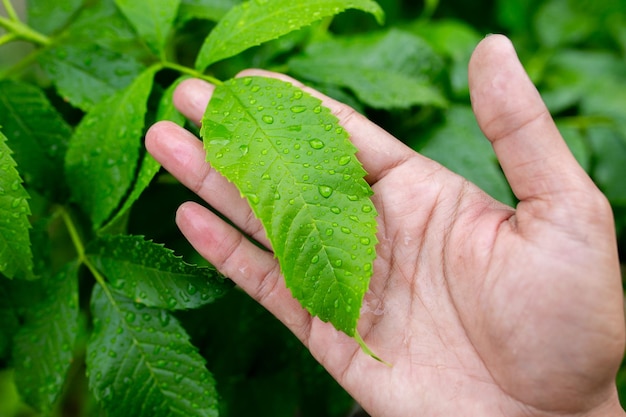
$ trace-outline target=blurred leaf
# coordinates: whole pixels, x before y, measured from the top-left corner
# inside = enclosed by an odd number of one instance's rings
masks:
[[[85,1],[81,0],[65,0],[61,2],[46,0],[28,0],[28,5],[27,9],[29,25],[39,32],[49,35],[54,33],[65,26],[78,11]]]
[[[55,276],[35,281],[32,286],[42,286],[43,296],[41,302],[29,306],[26,321],[15,336],[14,343],[15,380],[20,392],[27,403],[41,411],[51,411],[63,388],[68,370],[73,360],[73,351],[78,329],[78,263],[72,262]]]
[[[12,152],[6,143],[7,139],[0,131],[0,169],[2,173],[0,177],[0,272],[9,278],[32,278],[33,262],[33,257],[31,249],[29,232],[30,226],[29,220],[30,210],[28,202],[29,195],[24,188],[14,160],[11,156]]]
[[[452,20],[439,20],[435,21],[419,21],[411,27],[412,31],[417,34],[429,43],[436,52],[442,56],[450,59],[449,71],[452,90],[457,97],[465,98],[469,96],[468,67],[469,60],[475,48],[481,39],[481,35],[473,28],[464,22]]]
[[[354,336],[364,294],[367,290],[375,256],[376,234],[376,212],[369,197],[373,193],[364,179],[365,172],[355,156],[356,149],[334,115],[316,98],[287,82],[272,78],[244,77],[230,80],[216,87],[203,118],[201,131],[208,160],[215,169],[236,185],[249,202],[254,213],[263,225],[288,287],[305,309],[349,335]]]
[[[53,47],[45,51],[40,55],[39,60],[42,66],[55,85],[60,95],[73,105],[85,111],[89,111],[95,105],[127,86],[146,68],[131,57],[120,52],[106,49],[94,43],[68,43]]]
[[[585,171],[590,172],[590,167],[591,151],[586,143],[586,139],[578,126],[570,121],[557,120],[557,126],[560,132],[571,151],[578,162]]]
[[[541,5],[535,16],[534,23],[537,34],[542,44],[548,47],[555,47],[577,43],[584,39],[593,31],[597,29],[598,21],[588,14],[582,12],[576,6],[577,3],[570,0],[549,0]]]
[[[90,217],[96,229],[110,217],[129,189],[135,178],[144,126],[144,118],[147,111],[147,100],[151,90],[156,67],[152,67],[142,73],[130,86],[92,108],[77,127],[69,147],[66,158],[66,175],[70,186],[72,197]]]
[[[229,10],[243,1],[244,0],[182,0],[180,6],[179,17],[183,22],[194,19],[204,19],[212,21],[217,21],[226,15]]]
[[[182,0],[144,0],[140,2],[135,0],[115,0],[115,2],[130,22],[141,37],[152,49],[158,56],[164,56],[164,50],[167,39],[177,15],[179,5]]]
[[[10,281],[4,277],[0,275],[0,369],[3,368],[2,364],[6,361],[11,354],[14,336],[17,332],[20,324],[18,320],[17,308],[14,302],[14,298],[13,291],[14,281]]]
[[[499,168],[496,158],[489,142],[483,135],[469,106],[453,106],[448,111],[443,125],[435,129],[428,137],[425,144],[417,150],[422,154],[440,163],[452,171],[464,177],[475,184],[498,201],[510,205],[514,204],[513,195],[504,176]]]
[[[87,347],[87,368],[90,388],[109,416],[160,417],[177,415],[182,416],[217,417],[217,395],[213,378],[206,368],[203,359],[189,341],[189,337],[176,319],[164,310],[146,307],[113,292],[105,292],[99,284],[95,286],[91,302],[94,319],[93,335]]]
[[[385,32],[342,38],[314,43],[307,47],[303,56],[296,56],[288,61],[289,70],[297,76],[321,83],[332,84],[349,88],[364,103],[375,108],[405,108],[414,105],[426,105],[445,106],[446,100],[432,81],[442,69],[442,62],[427,43],[410,33],[394,29]]]
[[[312,2],[305,0],[251,0],[234,7],[222,18],[206,39],[198,55],[195,67],[201,71],[205,69],[211,64],[237,54],[249,48],[279,37],[326,17],[335,15],[345,10],[353,8],[373,14],[381,24],[384,16],[382,9],[372,0],[319,0]]]
[[[20,82],[5,80],[0,82],[0,125],[8,138],[21,174],[28,187],[36,190],[59,201],[65,197],[66,191],[63,169],[63,160],[72,130],[38,87]]]
[[[129,298],[144,305],[172,310],[196,308],[209,303],[222,296],[232,287],[233,283],[211,267],[198,267],[186,263],[169,249],[139,236],[119,235],[115,236],[103,236],[88,247],[89,257],[93,263],[107,278],[115,289]]]
[[[607,127],[597,127],[588,130],[588,138],[594,153],[594,164],[592,168],[592,177],[598,186],[604,193],[612,204],[622,206],[626,205],[626,187],[625,183],[626,175],[626,134]]]

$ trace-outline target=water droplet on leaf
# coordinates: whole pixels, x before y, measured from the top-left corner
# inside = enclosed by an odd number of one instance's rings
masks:
[[[324,142],[319,139],[311,139],[309,142],[310,146],[314,149],[321,149],[325,146]]]
[[[264,115],[263,117],[262,115],[262,119],[265,123],[269,124],[272,124],[274,122],[274,118],[272,116],[268,115]]]
[[[331,187],[323,185],[322,185],[318,187],[318,188],[320,195],[325,198],[329,198],[332,194],[333,193],[333,189]]]

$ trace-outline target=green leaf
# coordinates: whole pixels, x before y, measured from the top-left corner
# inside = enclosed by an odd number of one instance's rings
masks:
[[[166,311],[143,306],[115,293],[105,293],[101,286],[97,284],[92,295],[92,311],[94,318],[94,331],[87,348],[87,368],[90,386],[98,401],[107,411],[110,416],[158,417],[181,416],[217,417],[217,395],[213,378],[205,366],[204,361],[190,342],[188,336],[177,320]]]
[[[626,143],[626,132],[613,129],[609,127],[597,127],[588,129],[587,134],[588,142],[592,148],[594,164],[591,171],[592,177],[598,186],[613,205],[626,206],[626,188],[624,185],[624,178],[626,178]]]
[[[236,5],[241,3],[243,0],[182,0],[179,11],[179,19],[184,22],[194,19],[203,19],[213,21],[217,21],[227,14],[228,11]]]
[[[514,205],[513,195],[504,176],[501,171],[491,147],[478,126],[473,113],[470,107],[457,105],[449,109],[443,126],[435,129],[427,139],[426,145],[417,150],[424,155],[438,162],[472,182],[494,198],[506,204]]]
[[[180,0],[146,0],[142,1],[130,0],[115,0],[116,4],[121,10],[134,27],[137,32],[146,42],[154,52],[161,56],[164,52],[165,43],[171,30],[178,11]]]
[[[578,3],[570,0],[550,0],[542,4],[536,12],[534,22],[536,32],[542,44],[549,47],[556,47],[577,42],[587,38],[590,33],[597,30],[598,20],[591,15],[583,12],[575,5]]]
[[[21,327],[14,340],[15,381],[20,392],[27,403],[42,411],[48,411],[52,409],[62,390],[68,370],[73,360],[73,350],[78,330],[78,263],[72,262],[54,277],[38,280],[31,284],[42,287],[43,295],[41,302],[29,306],[26,321]]]
[[[51,196],[57,200],[62,200],[66,193],[63,169],[63,159],[72,130],[38,87],[25,83],[5,80],[0,82],[0,125],[8,138],[21,174],[28,186],[47,196]]]
[[[33,258],[31,249],[29,232],[30,226],[29,220],[30,210],[28,202],[28,194],[22,185],[22,181],[16,168],[16,164],[11,156],[12,152],[8,146],[4,134],[0,132],[0,258],[0,272],[9,278],[32,278]]]
[[[250,203],[255,214],[263,224],[288,286],[294,295],[308,311],[333,325],[350,336],[354,336],[363,296],[368,287],[375,252],[376,212],[369,198],[371,190],[363,178],[365,173],[355,155],[356,149],[348,139],[348,135],[338,124],[337,118],[317,99],[284,81],[259,77],[245,77],[231,80],[216,88],[202,121],[202,135],[210,164],[236,185]]]
[[[101,237],[88,248],[89,257],[93,263],[107,278],[115,289],[137,302],[152,307],[158,307],[173,310],[195,308],[211,302],[225,294],[234,285],[212,267],[197,267],[184,262],[181,258],[174,255],[173,251],[139,236],[117,235]]]
[[[184,115],[175,107],[173,100],[173,95],[175,90],[182,81],[190,78],[188,75],[180,77],[166,89],[161,98],[157,109],[156,118],[157,121],[168,120],[174,122],[180,126],[184,126],[186,119]]]
[[[314,43],[307,47],[304,55],[292,58],[288,63],[289,68],[296,76],[321,83],[333,84],[350,89],[358,98],[371,107],[388,109],[409,107],[415,105],[425,105],[444,106],[447,102],[433,81],[442,69],[442,62],[426,42],[407,32],[393,29],[387,32],[337,39]]]
[[[313,2],[306,0],[251,0],[234,7],[221,19],[206,39],[196,59],[196,69],[201,71],[213,63],[233,56],[251,47],[256,46],[308,25],[323,18],[335,15],[347,9],[357,9],[373,14],[381,25],[385,14],[374,0],[317,0]]]
[[[107,49],[95,43],[73,42],[68,42],[53,47],[44,51],[39,57],[39,61],[62,97],[73,105],[85,111],[89,111],[93,106],[126,87],[146,68],[131,56],[120,52]]]
[[[55,2],[47,0],[28,0],[28,5],[27,9],[29,26],[33,27],[37,31],[48,35],[53,33],[64,27],[72,17],[80,8],[84,1],[82,0],[67,0],[60,2]]]
[[[71,190],[72,197],[90,217],[96,229],[107,220],[118,206],[134,180],[139,157],[144,125],[144,118],[147,111],[147,101],[151,90],[156,67],[151,67],[140,75],[129,87],[97,105],[84,117],[74,133],[66,157],[66,174]]]

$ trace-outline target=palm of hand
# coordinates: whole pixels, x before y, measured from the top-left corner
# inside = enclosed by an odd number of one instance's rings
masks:
[[[609,206],[567,150],[544,107],[505,40],[494,36],[479,47],[470,67],[473,102],[480,125],[492,143],[512,187],[521,202],[515,211],[494,201],[467,181],[405,147],[379,128],[330,99],[324,99],[351,134],[375,192],[374,200],[380,215],[378,257],[358,330],[376,353],[394,366],[388,367],[363,354],[354,341],[304,312],[285,287],[276,261],[270,253],[256,247],[211,212],[194,204],[184,204],[178,214],[178,224],[196,249],[284,322],[309,348],[315,357],[372,414],[385,416],[438,415],[544,415],[582,412],[603,406],[615,410],[616,396],[611,384],[623,350],[624,328],[618,265]],[[261,227],[234,188],[205,165],[202,145],[190,134],[172,125],[160,124],[146,137],[149,150],[166,168],[256,240],[269,246]],[[193,80],[180,86],[177,101],[180,109],[193,120],[200,120],[212,88]],[[513,82],[498,84],[499,75]]]

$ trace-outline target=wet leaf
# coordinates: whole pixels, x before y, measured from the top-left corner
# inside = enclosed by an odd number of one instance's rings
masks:
[[[186,263],[179,257],[175,256],[173,252],[162,245],[146,240],[140,236],[118,235],[101,237],[88,248],[89,257],[93,263],[107,278],[115,289],[135,301],[148,306],[174,310],[195,308],[211,302],[225,294],[234,285],[212,267],[199,267]]]
[[[263,224],[288,286],[293,294],[310,313],[332,323],[338,329],[354,337],[363,296],[368,287],[375,255],[376,211],[369,198],[372,192],[363,178],[365,173],[355,155],[356,150],[334,115],[315,98],[286,82],[271,78],[247,77],[230,80],[216,88],[202,121],[202,135],[210,164],[237,186]]]
[[[154,52],[161,56],[164,52],[164,48],[169,34],[173,26],[181,0],[146,0],[139,2],[135,0],[115,0],[116,4],[131,23],[137,32],[146,42]]]
[[[46,34],[51,34],[64,27],[75,13],[79,10],[83,3],[83,0],[67,0],[60,2],[54,2],[47,0],[29,0],[27,9],[29,25],[39,32]]]
[[[326,17],[332,16],[348,9],[358,9],[373,14],[381,24],[385,14],[374,0],[317,0],[313,2],[306,0],[251,0],[234,7],[222,18],[206,39],[196,59],[196,69],[203,70],[213,63],[233,56],[249,48],[277,38]]]
[[[16,384],[26,403],[42,411],[49,411],[53,408],[63,388],[67,373],[73,360],[73,351],[78,329],[78,264],[73,261],[54,277],[49,277],[33,282],[32,286],[38,286],[43,295],[38,303],[29,305],[25,323],[14,338],[14,355]]]
[[[8,147],[6,137],[0,131],[0,273],[9,278],[31,278],[33,274],[33,257],[30,245],[30,238],[29,233],[30,225],[29,221],[30,209],[28,202],[29,196],[22,184],[22,180],[16,168],[16,164],[11,155],[13,151]]]
[[[217,395],[213,378],[205,366],[204,360],[190,342],[189,337],[176,319],[164,310],[147,307],[132,301],[114,292],[106,292],[97,284],[93,292],[91,304],[94,321],[93,335],[87,346],[87,368],[89,384],[97,399],[110,416],[160,417],[181,416],[217,417]]]
[[[142,143],[144,117],[147,111],[147,100],[150,93],[156,68],[150,68],[140,75],[129,87],[97,105],[84,117],[74,133],[66,157],[66,174],[70,187],[72,197],[90,217],[97,229],[112,215],[134,180]]]
[[[72,130],[38,87],[25,83],[7,80],[2,80],[0,84],[0,125],[7,136],[21,175],[29,188],[37,191],[58,201],[66,197],[66,193],[63,169],[64,157]]]

